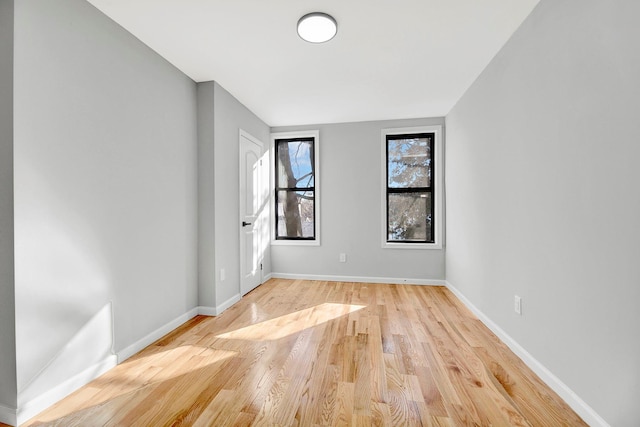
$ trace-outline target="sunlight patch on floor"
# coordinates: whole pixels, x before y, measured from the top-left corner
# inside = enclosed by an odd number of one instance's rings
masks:
[[[141,390],[152,385],[166,381],[218,364],[231,357],[237,356],[238,352],[188,345],[178,347],[165,350],[143,357],[134,357],[124,362],[75,392],[66,399],[48,410],[45,417],[37,416],[33,419],[39,422],[51,422],[59,418],[71,415],[67,408],[72,407],[75,413]],[[185,358],[190,361],[185,364]]]
[[[277,340],[301,331],[321,324],[362,309],[366,307],[365,305],[358,305],[335,303],[325,303],[313,307],[291,313],[275,318],[216,336],[218,338],[251,340],[260,341]]]

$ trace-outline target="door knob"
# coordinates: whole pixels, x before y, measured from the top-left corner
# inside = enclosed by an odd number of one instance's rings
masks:
[[[243,221],[242,224],[243,227],[247,226],[252,224],[253,223]]]

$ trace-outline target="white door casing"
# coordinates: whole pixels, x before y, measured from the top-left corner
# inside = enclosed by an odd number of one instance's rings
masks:
[[[261,230],[264,226],[262,223],[265,215],[261,215],[265,208],[264,204],[263,183],[264,170],[267,166],[262,160],[263,145],[260,141],[240,129],[239,143],[240,165],[239,179],[240,229],[240,285],[241,295],[244,295],[262,283],[262,262],[263,252],[261,244]]]

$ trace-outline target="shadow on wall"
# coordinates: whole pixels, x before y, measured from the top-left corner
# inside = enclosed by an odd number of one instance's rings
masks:
[[[100,375],[117,364],[117,358],[113,351],[113,309],[110,301],[92,317],[37,374],[28,384],[18,391],[18,406],[17,419],[18,423],[22,423],[83,385],[88,381]]]
[[[81,188],[87,192],[92,191],[87,183],[60,185],[45,179],[46,173],[41,173],[34,167],[22,162],[17,170],[17,187],[16,198],[16,336],[18,392],[18,407],[22,409],[31,402],[87,369],[113,355],[113,310],[110,294],[110,280],[100,241],[81,206],[83,198],[73,199],[71,192]]]
[[[38,400],[46,399],[46,394],[63,385],[88,369],[100,370],[99,365],[110,358],[115,362],[115,355],[113,349],[113,312],[112,303],[110,302],[103,307],[87,322],[80,329],[37,374],[25,385],[19,390],[18,403],[20,413],[29,413],[32,407],[35,412],[41,410]],[[52,399],[56,400],[61,396],[56,396]],[[19,414],[18,418],[23,419]]]

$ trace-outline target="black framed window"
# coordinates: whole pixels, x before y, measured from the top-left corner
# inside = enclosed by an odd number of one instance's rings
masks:
[[[434,151],[435,133],[430,133],[386,135],[386,208],[387,212],[386,241],[390,243],[435,243],[434,204],[435,200],[434,165]]]
[[[316,216],[315,147],[315,137],[302,137],[300,138],[276,139],[274,144],[275,152],[275,240],[316,240]]]

